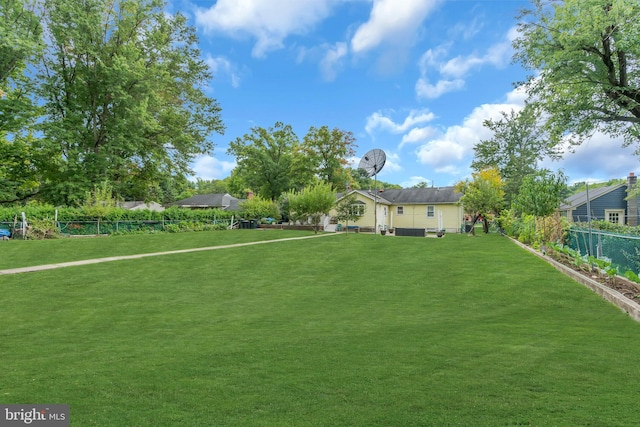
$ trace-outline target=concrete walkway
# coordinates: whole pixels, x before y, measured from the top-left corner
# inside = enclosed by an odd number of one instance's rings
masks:
[[[0,270],[0,275],[4,275],[24,273],[48,270],[69,267],[92,264],[124,260],[137,259],[150,257],[186,253],[224,249],[238,247],[265,244],[285,241],[300,240],[334,235],[342,233],[329,233],[327,234],[316,234],[318,235],[260,241],[227,245],[186,249],[171,251],[149,253],[109,257],[59,263],[8,269]]]

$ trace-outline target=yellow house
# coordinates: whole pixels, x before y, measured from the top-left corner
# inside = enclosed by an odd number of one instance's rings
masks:
[[[464,221],[463,207],[458,203],[462,194],[455,191],[453,187],[431,187],[428,188],[392,189],[380,190],[376,195],[372,191],[356,190],[338,195],[338,201],[351,194],[355,194],[357,202],[352,205],[352,209],[360,215],[358,220],[350,224],[364,229],[371,230],[391,229],[436,231],[441,230],[448,232],[460,232]],[[335,209],[330,213],[331,217],[336,214]],[[374,214],[374,204],[376,210]]]

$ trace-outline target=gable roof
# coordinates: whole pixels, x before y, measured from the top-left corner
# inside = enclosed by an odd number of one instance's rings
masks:
[[[427,188],[387,189],[378,192],[377,197],[378,203],[389,204],[448,204],[457,203],[463,195],[455,191],[454,187],[429,187]],[[373,192],[362,190],[353,190],[353,192],[338,194],[339,199],[349,194],[356,192],[373,200]]]
[[[216,208],[226,210],[239,210],[239,202],[243,201],[234,197],[226,193],[215,193],[213,194],[201,194],[177,201],[172,204],[175,206],[190,208]]]
[[[567,198],[561,205],[559,209],[562,211],[570,210],[587,203],[587,191],[582,191],[584,192],[577,193]],[[622,183],[617,185],[611,186],[601,187],[589,190],[589,199],[593,200],[598,198],[622,187],[626,187],[626,183]]]

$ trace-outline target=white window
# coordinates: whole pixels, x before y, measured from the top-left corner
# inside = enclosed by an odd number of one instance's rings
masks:
[[[399,215],[403,215],[404,213],[404,207],[402,206],[398,206],[396,209],[396,214]]]
[[[355,203],[350,206],[351,210],[351,213],[356,216],[363,216],[365,212],[365,204],[361,203]]]
[[[429,206],[427,206],[426,215],[427,217],[431,218],[435,217],[435,206],[431,205]]]
[[[624,224],[624,210],[605,210],[605,218],[608,222],[616,224]]]

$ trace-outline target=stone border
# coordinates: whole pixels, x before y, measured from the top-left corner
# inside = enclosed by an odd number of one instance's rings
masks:
[[[560,271],[574,280],[589,288],[607,301],[615,305],[624,312],[636,321],[640,323],[640,304],[629,299],[619,292],[601,284],[594,280],[558,262],[526,245],[513,239],[509,239],[519,246],[547,262]]]

